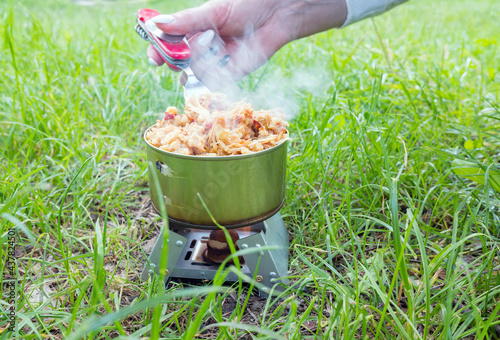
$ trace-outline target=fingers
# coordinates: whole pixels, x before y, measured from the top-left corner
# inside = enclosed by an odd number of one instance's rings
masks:
[[[192,56],[191,67],[195,75],[201,81],[212,91],[222,90],[263,65],[269,58],[280,46],[278,47],[271,43],[270,35],[268,31],[256,32],[254,35],[242,38],[232,38],[226,43],[219,36],[210,30],[196,35],[189,41],[192,52]]]
[[[215,32],[212,30],[208,30],[200,34],[196,37],[196,43],[198,46],[205,47],[209,46],[209,45],[213,40],[215,36]]]
[[[161,66],[164,62],[163,60],[160,56],[156,51],[152,45],[149,45],[147,49],[147,55],[149,64],[150,64],[153,66]]]
[[[249,14],[247,9],[243,10],[237,10],[236,2],[223,0],[211,0],[199,7],[193,8],[169,15],[160,15],[151,19],[159,29],[170,35],[184,35],[188,38],[191,50],[191,67],[195,75],[210,89],[214,91],[233,83],[263,65],[279,49],[288,42],[288,34],[283,30],[278,22],[265,20],[254,28],[254,21],[252,25],[252,34],[248,34],[245,23]],[[160,65],[164,62],[151,46],[148,50],[148,56],[150,63]],[[218,34],[223,35],[223,39]]]
[[[223,4],[224,0],[215,0],[198,7],[178,12],[172,15],[166,14],[162,14],[152,18],[151,20],[155,23],[157,27],[166,33],[172,35],[184,35],[189,39],[196,35],[201,31],[207,31],[200,40],[202,44],[208,45],[214,37],[214,31],[210,29],[217,27],[217,16],[214,14],[221,11],[215,8]],[[151,65],[162,65],[164,62],[157,52],[155,51],[153,47],[149,46],[147,52],[148,60]]]
[[[227,44],[225,50],[225,55],[218,59],[218,63],[219,67],[223,67],[225,73],[230,74],[234,80],[238,80],[254,71],[267,62],[270,56],[266,47],[259,44],[252,39],[238,39]],[[229,56],[229,60],[225,57],[225,56]]]
[[[191,67],[196,77],[206,85],[210,90],[215,91],[220,89],[230,84],[235,80],[233,76],[225,67],[230,58],[227,54],[224,41],[216,34],[211,30],[209,30],[198,34],[189,40],[192,53]]]
[[[175,35],[185,35],[194,32],[204,31],[217,28],[218,22],[217,7],[209,2],[201,6],[181,11],[171,15],[160,15],[151,19],[156,25],[161,30],[168,34]]]

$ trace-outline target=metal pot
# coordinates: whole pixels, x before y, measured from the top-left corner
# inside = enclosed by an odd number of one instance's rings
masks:
[[[191,226],[201,229],[214,229],[215,224],[201,201],[203,200],[216,222],[226,227],[239,227],[263,221],[278,212],[284,202],[286,175],[287,145],[286,141],[272,148],[259,152],[244,155],[222,156],[217,157],[182,155],[164,151],[149,144],[145,137],[151,126],[144,135],[147,146],[147,154],[150,194],[155,209],[159,211],[160,204],[165,204],[169,218],[186,226]],[[158,178],[158,185],[155,185],[155,178]],[[161,195],[157,193],[161,188]]]

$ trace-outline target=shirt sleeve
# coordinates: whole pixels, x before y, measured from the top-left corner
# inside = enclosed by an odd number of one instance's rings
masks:
[[[345,27],[353,23],[369,17],[375,16],[409,0],[346,0],[347,10],[347,17],[344,23],[341,28]]]

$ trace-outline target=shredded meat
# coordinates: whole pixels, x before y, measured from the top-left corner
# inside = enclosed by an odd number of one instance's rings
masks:
[[[261,151],[276,146],[288,138],[287,123],[275,110],[263,110],[255,111],[249,103],[241,102],[229,104],[225,96],[221,94],[207,94],[200,97],[193,97],[187,100],[183,115],[178,114],[175,107],[167,108],[164,119],[158,121],[146,134],[147,141],[152,145],[166,151],[188,155],[220,156],[244,154]]]

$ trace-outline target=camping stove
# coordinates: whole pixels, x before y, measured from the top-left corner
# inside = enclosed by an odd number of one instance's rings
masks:
[[[267,295],[271,287],[278,283],[288,284],[288,280],[284,277],[288,276],[288,234],[282,218],[279,212],[265,220],[255,224],[237,228],[228,229],[231,233],[236,232],[239,238],[234,244],[240,250],[245,250],[240,257],[241,272],[254,279],[264,286],[259,290],[261,295]],[[211,234],[217,229],[196,229],[196,225],[188,227],[174,220],[169,220],[168,250],[167,265],[165,278],[166,282],[172,278],[197,279],[213,279],[221,264],[216,263],[207,256]],[[158,273],[163,244],[165,228],[163,227],[146,264],[141,277],[146,281],[151,274]],[[238,276],[231,271],[226,277],[226,282],[235,282],[239,280]],[[274,290],[283,291],[284,285],[277,285]]]
[[[162,249],[167,246],[167,262],[165,279],[177,278],[194,279],[213,279],[220,267],[222,255],[229,255],[230,251],[225,237],[218,225],[226,227],[241,254],[240,258],[241,272],[261,283],[256,286],[265,294],[272,287],[283,290],[288,281],[284,278],[288,277],[288,234],[284,223],[279,212],[284,202],[286,181],[287,141],[263,151],[241,155],[221,156],[201,156],[176,154],[162,150],[148,143],[146,137],[148,129],[144,136],[147,147],[148,175],[151,201],[157,212],[165,209],[169,219],[168,228],[163,227],[142,274],[142,279],[147,280],[151,274],[159,272]],[[229,271],[225,281],[239,281],[239,276]],[[164,239],[169,239],[165,245]]]

